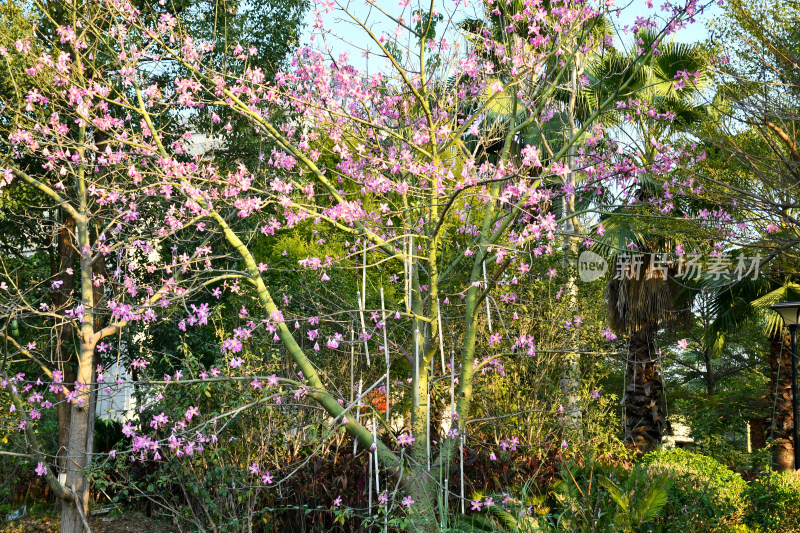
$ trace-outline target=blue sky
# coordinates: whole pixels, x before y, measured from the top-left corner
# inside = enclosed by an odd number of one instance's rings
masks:
[[[363,29],[359,27],[340,11],[325,15],[325,26],[332,31],[332,35],[325,40],[335,57],[345,51],[349,54],[351,63],[361,70],[368,69],[372,71],[383,66],[373,59],[370,66],[359,49],[377,50],[377,46],[371,40]],[[367,25],[377,34],[393,32],[395,25],[387,21],[386,17],[364,0],[340,0],[341,4],[360,20],[367,21]],[[653,9],[648,8],[645,0],[617,0],[617,7],[621,8],[619,15],[612,15],[612,20],[619,29],[632,25],[638,15],[644,17],[663,14],[659,7],[665,0],[653,0]],[[482,3],[478,0],[459,0],[458,4],[453,0],[434,0],[434,7],[443,14],[446,22],[449,18],[456,22],[468,17],[475,17]],[[710,8],[696,17],[697,22],[682,30],[674,37],[675,41],[690,43],[704,40],[708,37],[707,24],[715,16],[719,16],[721,9],[713,2]],[[403,14],[407,21],[411,16],[411,12],[421,5],[427,10],[429,3],[412,0],[410,5],[403,10],[398,0],[375,0],[375,6],[395,16]],[[304,41],[308,42],[311,34],[312,18],[310,12],[307,18],[307,29]],[[616,44],[620,44],[619,37]]]

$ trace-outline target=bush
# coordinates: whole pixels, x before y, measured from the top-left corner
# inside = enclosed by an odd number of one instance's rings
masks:
[[[793,532],[800,531],[800,478],[794,472],[773,472],[768,475],[755,480],[748,489],[748,495],[751,503],[750,511],[745,518],[745,522],[750,526],[765,532],[776,533]]]
[[[726,530],[742,522],[747,503],[746,493],[747,485],[741,476],[712,458],[679,449],[654,451],[644,456],[639,465],[655,478],[666,477],[673,481],[669,489],[669,501],[663,521],[663,530],[679,532],[692,531],[713,531]]]

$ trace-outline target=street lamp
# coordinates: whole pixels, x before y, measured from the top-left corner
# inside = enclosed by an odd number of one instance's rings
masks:
[[[792,358],[792,394],[793,416],[793,440],[794,460],[795,470],[800,469],[800,416],[798,404],[798,385],[797,362],[797,353],[796,336],[797,330],[800,325],[800,301],[773,304],[770,308],[779,313],[790,333]]]

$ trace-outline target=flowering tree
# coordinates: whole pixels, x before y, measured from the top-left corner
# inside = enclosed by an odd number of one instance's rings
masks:
[[[571,79],[576,56],[612,46],[611,36],[595,31],[605,7],[585,2],[524,2],[499,32],[481,31],[464,40],[454,31],[436,36],[443,18],[432,6],[389,18],[395,36],[379,33],[353,16],[353,23],[369,38],[388,67],[368,75],[322,49],[304,47],[270,84],[261,69],[247,63],[260,52],[246,43],[230,43],[229,59],[243,63],[242,75],[216,70],[203,61],[212,45],[193,38],[174,15],[149,16],[125,0],[110,0],[67,7],[72,22],[57,27],[53,41],[37,35],[0,51],[5,58],[29,58],[28,70],[6,69],[18,86],[32,86],[4,108],[2,187],[34,189],[43,196],[42,209],[64,209],[72,221],[79,267],[52,278],[3,281],[2,307],[6,351],[1,378],[41,474],[64,501],[62,532],[80,531],[89,499],[86,472],[92,454],[90,408],[97,390],[115,389],[97,355],[115,350],[122,361],[131,348],[121,333],[169,323],[179,332],[200,331],[216,313],[231,313],[220,303],[224,295],[236,294],[244,303],[228,318],[238,325],[221,343],[218,364],[200,369],[188,367],[138,384],[151,388],[150,405],[157,405],[171,387],[226,380],[247,382],[257,398],[230,411],[230,416],[249,406],[281,404],[288,393],[297,404],[314,403],[328,415],[330,432],[345,431],[373,453],[377,484],[380,470],[394,481],[378,498],[383,506],[406,507],[413,530],[437,531],[437,499],[448,487],[442,481],[463,446],[478,378],[490,371],[502,372],[505,357],[536,357],[536,339],[518,322],[516,277],[560,246],[555,200],[599,198],[634,186],[644,167],[596,121],[634,79],[643,62],[633,62],[618,75],[620,87],[589,107],[579,123],[554,129],[564,92],[584,90],[590,79]],[[48,395],[64,388],[62,373],[49,363],[47,333],[53,326],[73,326],[79,367],[74,388],[62,390],[73,411],[64,483],[54,477],[33,429],[42,409],[52,406]],[[217,419],[192,406],[178,421],[163,413],[124,426],[133,461],[157,461],[165,455],[192,456],[215,442]],[[257,164],[224,170],[211,152],[198,148],[197,138],[225,145],[224,110],[241,116],[272,146]],[[337,254],[302,258],[297,265],[265,263],[283,231],[306,231]],[[363,382],[352,401],[320,363],[325,358],[358,350]],[[251,344],[274,345],[294,367],[283,375],[243,373],[243,354]],[[450,424],[439,442],[431,442],[430,405],[435,383],[448,383]],[[320,292],[335,271],[351,269],[360,277],[357,290],[323,298]],[[697,8],[693,3],[671,9],[665,28],[640,55],[657,54],[660,38],[678,29],[681,16]],[[169,126],[202,111],[211,117],[211,129],[171,135]],[[277,266],[310,283],[282,295],[270,272]],[[382,386],[387,405],[363,417],[356,404]],[[665,150],[656,170],[670,173],[689,153],[679,149]],[[75,280],[75,290],[58,305],[47,294],[62,287],[64,275]],[[391,414],[395,401],[407,412],[406,429],[394,433]],[[521,134],[561,130],[558,146]],[[318,29],[335,4],[323,2],[314,13]],[[260,464],[250,469],[268,487],[277,482]],[[36,372],[14,371],[21,359],[36,364]],[[518,446],[518,437],[509,433],[500,443],[506,449]],[[138,358],[127,363],[143,371],[152,361]],[[566,211],[565,219],[588,214],[589,209]],[[485,18],[502,8],[489,1]]]

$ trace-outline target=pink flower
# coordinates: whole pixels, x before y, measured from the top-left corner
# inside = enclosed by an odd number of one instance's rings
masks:
[[[503,86],[502,82],[498,80],[490,84],[487,88],[489,93],[492,94],[503,92]]]
[[[677,346],[681,349],[686,349],[688,346],[688,342],[686,338],[682,339],[677,342]]]
[[[410,445],[414,442],[415,442],[415,438],[409,434],[407,433],[402,433],[398,438],[398,444],[402,447],[404,447]]]
[[[272,473],[267,472],[262,475],[262,480],[263,484],[270,484],[273,482],[273,478],[271,474]]]
[[[341,505],[342,501],[342,500],[341,496],[339,496],[333,501],[333,505],[334,507],[338,507]]]
[[[601,335],[605,340],[610,341],[612,341],[617,339],[617,335],[613,333],[610,329],[606,328],[605,328],[601,331]]]
[[[474,510],[480,511],[482,504],[480,500],[473,500],[471,503],[471,509]]]
[[[250,473],[255,475],[259,474],[260,468],[258,464],[257,463],[253,463],[249,468]]]
[[[401,503],[407,508],[409,508],[416,502],[409,496],[405,496],[407,497],[404,497]]]
[[[39,476],[44,476],[47,472],[47,467],[41,462],[40,461],[35,469],[36,474]]]

